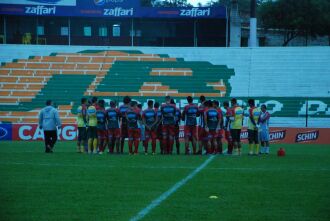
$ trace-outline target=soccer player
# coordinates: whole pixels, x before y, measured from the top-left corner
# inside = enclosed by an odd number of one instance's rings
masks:
[[[164,151],[165,154],[172,154],[175,132],[175,122],[176,106],[170,103],[171,98],[169,97],[171,96],[166,96],[165,98],[165,102],[166,103],[161,106],[162,120],[162,133],[163,137],[162,139]]]
[[[196,148],[197,132],[196,128],[197,124],[197,120],[196,119],[199,115],[199,110],[197,105],[193,103],[193,99],[190,95],[187,98],[188,105],[185,106],[183,111],[182,114],[182,118],[184,121],[184,126],[185,146],[185,154],[189,154],[190,152],[189,145],[189,141],[191,141],[193,150],[193,154],[196,154]]]
[[[142,120],[141,118],[138,122],[138,126],[140,130],[140,136],[141,134],[140,140],[142,143],[143,144],[145,140],[145,126],[142,121]],[[140,103],[136,105],[138,106],[137,107],[140,111],[140,116],[142,117],[143,112],[142,109],[142,104]]]
[[[55,144],[57,140],[57,129],[61,129],[61,123],[58,112],[53,106],[53,104],[51,100],[47,100],[46,103],[46,107],[41,110],[39,114],[39,129],[43,129],[44,132],[45,150],[46,153],[53,153],[53,149]]]
[[[181,113],[180,109],[176,107],[175,120],[175,125],[174,134],[175,132],[174,138],[176,146],[178,156],[180,153],[180,144],[179,137],[180,129]],[[176,106],[174,99],[173,100],[172,98],[170,103]]]
[[[88,138],[88,152],[89,154],[93,153],[95,154],[97,153],[97,149],[98,139],[97,141],[98,136],[97,131],[97,118],[96,114],[97,102],[97,97],[93,97],[91,101],[91,105],[88,107],[87,112],[88,130],[87,128]]]
[[[224,128],[225,138],[227,141],[227,154],[231,155],[232,154],[233,146],[233,141],[231,136],[230,129],[231,121],[230,123],[231,109],[229,107],[229,103],[230,102],[226,101],[222,103],[226,111],[226,115],[225,117]]]
[[[208,138],[207,145],[207,154],[216,154],[218,151],[217,139],[218,135],[218,131],[220,128],[220,122],[221,116],[215,107],[212,101],[207,101],[206,105],[206,108],[204,112],[205,130],[207,134]]]
[[[204,95],[201,95],[199,99],[201,104],[200,103],[199,110],[199,120],[198,133],[199,147],[198,154],[203,154],[203,147],[206,148],[207,139],[207,135],[205,131],[205,124],[204,117],[205,105],[206,99]]]
[[[155,155],[156,149],[157,127],[156,126],[156,125],[158,121],[157,113],[153,107],[153,100],[148,100],[147,105],[148,103],[148,108],[143,111],[142,116],[142,121],[145,126],[145,139],[143,144],[145,149],[145,154],[148,154],[148,144],[151,137],[152,149],[152,154]]]
[[[87,121],[86,117],[87,113],[87,105],[86,107],[87,100],[86,98],[82,98],[81,100],[81,104],[77,109],[77,125],[78,131],[77,148],[77,152],[80,153],[84,153],[85,151],[85,147],[87,144],[87,133],[86,129]]]
[[[98,102],[98,106],[96,107],[97,125],[98,140],[99,148],[99,154],[103,154],[105,148],[107,144],[107,133],[106,120],[105,101],[103,100],[99,100]]]
[[[260,133],[261,147],[262,145],[261,152],[263,154],[269,154],[269,124],[270,114],[266,109],[266,105],[262,104],[264,105],[261,105],[261,111],[260,116],[258,122],[260,126]]]
[[[128,130],[127,125],[126,112],[130,106],[131,98],[127,96],[126,95],[123,99],[123,103],[125,103],[119,107],[120,114],[121,118],[121,126],[120,124],[121,132],[121,141],[120,146],[121,144],[121,149],[120,151],[122,155],[123,153],[125,138],[129,137],[128,136]]]
[[[164,151],[162,139],[162,115],[161,111],[159,107],[160,107],[159,102],[155,102],[154,107],[155,112],[156,110],[157,116],[157,122],[155,126],[157,137],[158,141],[159,139],[160,153],[163,154],[164,154]]]
[[[222,131],[223,125],[223,117],[222,110],[221,110],[219,101],[215,100],[214,99],[213,104],[214,108],[217,110],[220,116],[219,123],[220,123],[220,127],[218,131],[217,140],[217,148],[214,150],[218,151],[216,152],[222,154],[223,149],[222,146],[222,139],[223,129]]]
[[[248,102],[250,108],[249,109],[248,127],[248,131],[249,149],[249,155],[254,155],[252,154],[258,155],[259,153],[259,143],[258,121],[260,114],[260,109],[255,106],[255,100],[253,99],[249,99]]]
[[[114,146],[116,146],[116,153],[118,154],[120,153],[119,149],[120,141],[120,130],[119,126],[120,116],[120,112],[118,108],[116,106],[116,102],[114,101],[110,101],[110,109],[109,107],[106,111],[106,117],[108,132],[108,143],[109,153],[113,153],[114,151]]]
[[[131,101],[130,106],[130,107],[126,112],[126,116],[128,132],[128,136],[129,142],[128,140],[129,149],[129,153],[130,155],[133,154],[133,150],[132,148],[134,142],[135,151],[134,149],[134,154],[138,154],[138,149],[140,138],[140,130],[138,127],[138,121],[141,119],[140,110],[141,109],[137,108],[137,102],[135,101]]]
[[[232,98],[231,101],[231,106],[232,106],[230,115],[231,125],[230,124],[231,130],[231,135],[233,140],[233,144],[234,150],[236,150],[238,155],[241,155],[241,148],[240,135],[243,122],[243,111],[242,107],[238,106],[236,98]]]

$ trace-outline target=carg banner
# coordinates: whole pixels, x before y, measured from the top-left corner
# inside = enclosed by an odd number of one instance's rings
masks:
[[[270,142],[275,143],[286,143],[290,144],[297,143],[305,143],[326,144],[330,144],[330,128],[270,128]],[[241,133],[241,138],[244,143],[248,142],[248,133],[246,129],[243,129]]]
[[[13,124],[12,129],[12,140],[34,141],[39,140],[43,140],[44,138],[43,130],[40,130],[37,124]],[[76,125],[63,125],[61,129],[59,130],[58,131],[58,139],[60,140],[67,141],[71,141],[76,139],[77,135],[77,129]]]

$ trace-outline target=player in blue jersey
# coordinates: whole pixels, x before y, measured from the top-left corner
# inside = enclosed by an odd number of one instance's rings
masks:
[[[96,109],[97,127],[98,138],[99,150],[99,154],[103,154],[105,147],[107,143],[107,132],[106,121],[105,102],[104,100],[99,100],[98,103],[98,105]]]
[[[141,114],[141,112],[139,108],[137,108],[137,102],[135,101],[131,101],[130,105],[130,109],[129,107],[126,112],[126,116],[128,132],[128,136],[129,142],[128,140],[129,150],[129,154],[133,154],[133,143],[134,143],[135,150],[134,148],[134,154],[138,154],[138,148],[140,140],[140,130],[138,127],[138,122],[141,118],[140,112]]]
[[[120,153],[123,153],[125,138],[129,137],[128,136],[128,130],[127,125],[126,112],[130,106],[131,98],[127,96],[126,95],[123,99],[123,103],[125,103],[119,107],[120,114],[121,118],[121,126],[120,124],[121,132],[121,136],[120,147],[121,145]]]
[[[156,143],[157,133],[157,129],[156,125],[158,121],[158,118],[157,113],[153,107],[153,100],[148,100],[147,105],[148,103],[148,108],[143,111],[142,116],[142,121],[145,126],[145,139],[143,143],[145,150],[145,154],[149,153],[148,152],[148,144],[151,137],[152,149],[152,154],[154,155],[156,151]]]
[[[188,105],[185,106],[183,111],[182,114],[182,118],[184,122],[184,127],[185,147],[185,154],[189,154],[190,152],[189,145],[189,141],[191,141],[192,142],[193,154],[196,154],[196,146],[197,134],[197,130],[196,125],[197,127],[197,121],[196,119],[199,115],[199,109],[197,105],[193,103],[193,99],[190,95],[187,98]]]
[[[115,101],[111,101],[110,104],[110,108],[107,109],[106,112],[107,127],[108,137],[108,141],[109,153],[113,153],[114,149],[114,146],[116,146],[116,152],[117,154],[121,152],[119,151],[120,139],[120,112],[118,108],[116,107],[116,103]]]
[[[259,131],[260,129],[260,134],[261,148],[261,152],[259,153],[265,154],[269,154],[269,125],[270,113],[267,111],[266,106],[265,104],[261,105],[261,111],[260,116],[258,122],[260,126]]]
[[[161,111],[159,107],[160,107],[159,102],[155,102],[154,107],[155,110],[157,114],[157,122],[155,126],[157,138],[159,140],[160,152],[162,154],[164,154],[164,151],[162,139],[162,115]]]
[[[207,134],[205,131],[205,124],[204,117],[205,105],[206,99],[204,95],[201,95],[199,100],[200,100],[199,112],[199,116],[198,129],[198,133],[199,147],[198,154],[202,154],[203,152],[203,148],[206,148],[207,144]]]
[[[207,149],[207,154],[215,154],[218,152],[217,147],[218,149],[217,140],[218,136],[218,132],[220,129],[220,120],[221,116],[217,110],[213,105],[212,101],[207,101],[206,106],[205,104],[206,108],[204,114],[205,130],[208,136]]]
[[[161,106],[162,120],[162,132],[163,138],[162,142],[163,142],[164,153],[167,154],[172,154],[175,132],[175,123],[176,106],[170,103],[171,98],[169,97],[171,96],[166,96],[165,98],[165,102],[166,103]]]
[[[175,132],[174,138],[176,146],[177,153],[179,156],[180,152],[180,142],[179,138],[180,130],[181,112],[179,108],[177,107],[176,107],[175,120],[175,125],[174,134]],[[174,99],[171,99],[171,104],[172,104],[176,106],[176,105]]]

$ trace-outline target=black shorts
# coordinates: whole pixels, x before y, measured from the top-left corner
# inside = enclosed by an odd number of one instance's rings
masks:
[[[87,134],[88,132],[88,139],[97,139],[98,137],[97,131],[97,127],[95,126],[92,126],[88,127]]]
[[[248,139],[250,144],[255,143],[257,144],[259,142],[258,135],[258,130],[248,130]]]
[[[81,141],[85,141],[87,138],[87,134],[86,127],[78,127],[78,139],[79,143]]]
[[[230,130],[233,142],[240,142],[240,139],[241,129],[232,129]]]

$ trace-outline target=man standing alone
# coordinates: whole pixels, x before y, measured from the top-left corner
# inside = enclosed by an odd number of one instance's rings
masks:
[[[56,109],[52,106],[53,104],[51,100],[47,100],[46,103],[46,107],[41,110],[39,114],[39,129],[43,129],[44,133],[45,147],[45,152],[47,153],[51,153],[53,152],[53,148],[57,140],[57,128],[60,129],[61,127],[61,123],[57,109]]]

